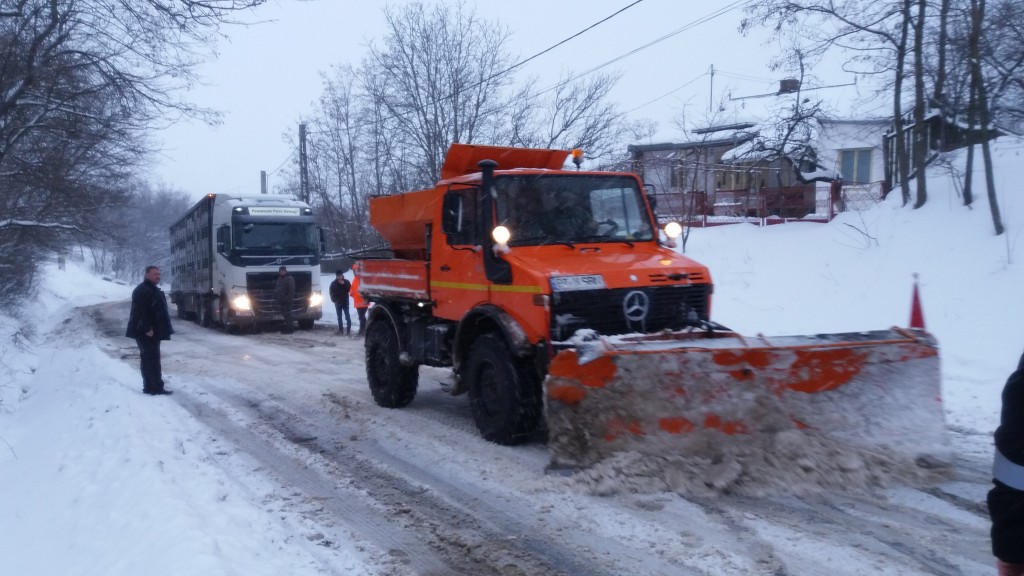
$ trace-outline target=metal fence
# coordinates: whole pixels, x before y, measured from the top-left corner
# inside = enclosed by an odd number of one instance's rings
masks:
[[[762,226],[794,222],[806,222],[825,223],[830,221],[839,213],[847,211],[863,211],[877,204],[882,199],[883,181],[866,184],[844,185],[838,197],[833,198],[828,182],[795,187],[730,190],[716,190],[714,203],[709,205],[707,193],[702,191],[677,191],[655,192],[656,213],[661,224],[674,220],[688,226],[707,227],[740,223],[748,223]]]

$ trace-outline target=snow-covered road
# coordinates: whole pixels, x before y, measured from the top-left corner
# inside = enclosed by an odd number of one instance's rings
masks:
[[[243,494],[263,494],[262,507],[305,527],[307,538],[324,549],[317,559],[322,573],[348,573],[342,558],[332,559],[331,550],[357,551],[366,574],[635,574],[891,575],[992,573],[987,516],[980,503],[989,484],[988,462],[959,458],[953,480],[928,488],[895,487],[867,492],[814,492],[798,496],[679,495],[666,488],[637,494],[603,488],[601,497],[573,478],[544,474],[548,454],[541,440],[521,447],[500,447],[479,439],[465,398],[449,396],[440,389],[448,371],[422,368],[418,397],[406,410],[385,410],[374,405],[365,382],[361,340],[338,336],[324,325],[288,336],[270,333],[231,335],[178,320],[174,340],[164,345],[164,370],[175,395],[168,399],[210,430],[206,442],[219,445],[217,461]],[[99,334],[98,344],[116,361],[135,363],[138,351],[122,336],[128,307],[123,301],[78,309]],[[955,444],[975,441],[958,431]]]

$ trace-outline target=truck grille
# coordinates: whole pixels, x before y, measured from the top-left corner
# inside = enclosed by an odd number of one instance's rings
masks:
[[[264,273],[247,273],[247,288],[254,314],[258,316],[281,315],[282,311],[281,307],[274,297],[274,291],[279,274],[275,272],[268,272]],[[312,275],[308,272],[296,272],[291,274],[295,280],[296,291],[292,306],[293,314],[299,315],[307,310],[312,284]]]
[[[557,292],[552,295],[552,320],[551,335],[553,341],[564,341],[580,329],[591,329],[603,335],[612,335],[638,332],[651,333],[667,329],[678,329],[708,320],[707,302],[710,291],[710,284],[615,289]]]

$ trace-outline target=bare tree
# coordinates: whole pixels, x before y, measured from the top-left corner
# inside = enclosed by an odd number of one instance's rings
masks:
[[[987,96],[987,89],[982,70],[981,39],[986,5],[985,0],[971,0],[971,15],[972,31],[970,39],[970,60],[974,101],[977,107],[977,116],[983,136],[981,141],[985,172],[986,185],[992,218],[996,235],[1000,235],[1005,231],[1001,218],[998,202],[996,197],[991,153],[988,132],[990,128],[990,121],[989,104]]]
[[[924,172],[929,150],[928,129],[925,123],[926,103],[926,94],[924,74],[925,61],[924,57],[925,31],[925,23],[928,4],[927,0],[916,0],[917,15],[907,19],[913,23],[912,45],[913,50],[914,105],[913,112],[914,125],[912,131],[914,142],[912,153],[912,163],[916,168],[916,199],[914,205],[915,209],[923,206],[927,200],[927,181]]]
[[[310,174],[326,229],[331,231],[332,250],[351,250],[374,245],[377,239],[367,222],[367,198],[433,185],[439,178],[445,154],[452,143],[572,148],[583,147],[591,158],[607,156],[625,131],[621,115],[606,101],[618,75],[575,76],[568,72],[556,86],[539,92],[533,80],[514,83],[514,63],[506,48],[508,33],[501,25],[482,19],[462,4],[429,6],[418,1],[384,10],[388,31],[379,44],[373,44],[358,68],[335,66],[324,78],[324,92],[307,122],[311,126],[309,146]]]
[[[620,78],[620,74],[601,74],[586,78],[575,78],[572,73],[565,73],[553,89],[546,91],[552,95],[545,99],[540,98],[545,94],[533,95],[528,90],[515,99],[519,106],[513,125],[515,130],[510,141],[513,145],[547,148],[583,148],[589,158],[600,159],[610,157],[626,130],[626,126],[615,106],[608,101],[609,93]]]
[[[807,56],[818,56],[837,48],[851,54],[846,63],[846,69],[862,74],[886,74],[891,76],[892,104],[895,131],[898,136],[903,133],[903,86],[908,60],[908,46],[912,46],[911,29],[913,0],[882,2],[874,0],[812,0],[802,1],[780,0],[758,0],[747,7],[750,18],[742,23],[741,30],[759,24],[773,27],[777,30],[798,29],[805,41],[803,50]],[[904,139],[897,137],[895,141],[895,154],[904,205],[910,202],[910,164]]]
[[[0,11],[0,241],[6,260],[0,263],[0,302],[9,303],[30,284],[38,259],[34,256],[44,241],[56,246],[74,239],[95,239],[105,236],[104,217],[124,196],[131,167],[141,165],[146,149],[145,130],[182,113],[213,120],[215,115],[184,100],[184,89],[196,82],[195,69],[206,49],[234,13],[260,4],[265,0],[137,0],[9,0]]]
[[[462,4],[425,6],[422,2],[416,1],[401,7],[384,9],[388,32],[380,47],[371,44],[369,58],[363,66],[375,68],[377,82],[364,87],[374,90],[369,95],[395,119],[398,128],[416,152],[416,166],[422,167],[415,180],[421,185],[432,184],[439,176],[445,153],[452,142],[474,143],[492,133],[507,104],[506,92],[511,82],[511,60],[505,47],[509,32],[500,26],[482,19]]]

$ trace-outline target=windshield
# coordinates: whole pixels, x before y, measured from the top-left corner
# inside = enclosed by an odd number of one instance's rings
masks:
[[[245,254],[254,255],[295,256],[315,255],[318,250],[319,239],[317,227],[311,223],[270,223],[236,222],[233,227],[233,247]]]
[[[628,176],[566,175],[530,175],[526,176],[498,176],[495,182],[497,194],[496,206],[498,223],[507,227],[511,231],[510,246],[534,245],[564,242],[625,242],[654,240],[654,230],[635,179]]]

